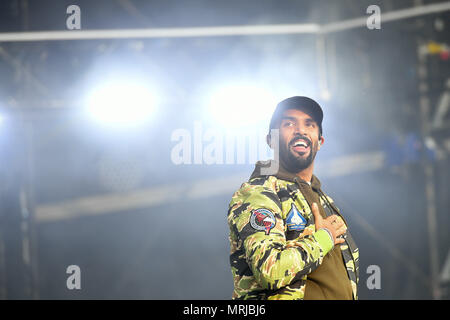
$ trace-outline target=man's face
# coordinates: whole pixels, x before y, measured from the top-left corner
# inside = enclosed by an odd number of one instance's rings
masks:
[[[302,111],[294,109],[290,109],[283,112],[281,119],[279,130],[280,142],[279,144],[281,165],[290,172],[297,173],[309,167],[313,162],[317,152],[324,141],[323,137],[319,138],[319,127],[315,120],[308,114]]]

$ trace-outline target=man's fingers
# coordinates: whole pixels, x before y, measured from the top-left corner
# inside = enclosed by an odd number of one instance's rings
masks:
[[[345,239],[341,237],[341,236],[345,234],[347,230],[347,227],[342,219],[337,215],[332,215],[324,219],[322,217],[320,214],[317,206],[315,202],[312,205],[312,211],[316,220],[316,224],[318,220],[319,221],[332,232],[335,239],[335,244],[340,244],[345,243]]]
[[[320,215],[318,207],[316,203],[313,203],[311,207],[313,215],[314,215],[315,223],[318,224],[316,223],[322,220],[322,219],[321,215]]]
[[[335,214],[332,215],[327,217],[326,220],[327,220],[332,223],[341,223],[339,224],[343,223],[342,219],[338,219],[340,218]]]
[[[345,222],[340,221],[336,221],[338,222],[333,223],[333,225],[336,229],[340,229],[342,228],[346,229],[347,228],[345,224],[343,223]]]
[[[337,215],[333,215],[326,218],[326,220],[331,224],[334,229],[338,229],[344,226],[345,227],[346,227],[345,224],[342,219],[340,219]]]
[[[339,236],[343,234],[347,231],[347,227],[344,225],[342,225],[342,226],[336,229],[336,236]]]

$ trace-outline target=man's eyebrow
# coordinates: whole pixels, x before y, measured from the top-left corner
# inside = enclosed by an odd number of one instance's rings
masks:
[[[296,121],[298,120],[294,117],[290,116],[283,116],[282,115],[281,120],[289,120]]]
[[[311,118],[307,118],[306,120],[305,118],[305,121],[317,123],[315,119]]]
[[[298,121],[298,119],[294,117],[290,116],[283,116],[282,115],[281,120],[287,120]],[[317,123],[315,119],[311,117],[309,117],[305,119],[305,121]]]

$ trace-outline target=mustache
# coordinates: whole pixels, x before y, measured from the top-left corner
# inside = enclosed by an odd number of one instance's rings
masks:
[[[303,136],[297,136],[295,137],[289,142],[289,146],[291,146],[297,142],[297,141],[302,140],[306,142],[308,147],[309,146],[313,145],[312,144],[311,139],[310,141],[307,137]]]

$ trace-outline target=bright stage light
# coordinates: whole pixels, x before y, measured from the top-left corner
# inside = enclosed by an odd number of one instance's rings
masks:
[[[210,97],[207,106],[208,112],[221,126],[231,128],[248,127],[263,124],[268,126],[269,121],[276,104],[276,98],[272,95],[270,91],[258,86],[245,84],[241,85],[237,84],[223,87],[214,92]]]
[[[155,92],[145,85],[141,83],[133,82],[126,82],[122,83],[116,82],[110,82],[100,87],[96,88],[88,95],[87,104],[88,111],[92,117],[98,121],[109,124],[118,125],[133,125],[141,123],[148,120],[152,115],[155,110],[156,99]]]

